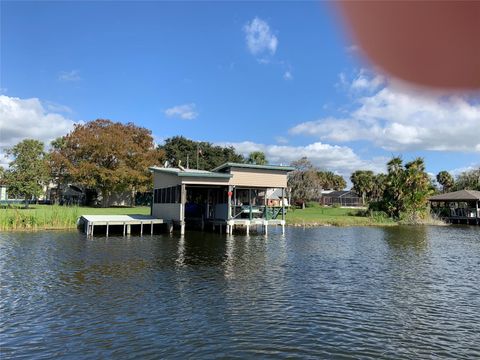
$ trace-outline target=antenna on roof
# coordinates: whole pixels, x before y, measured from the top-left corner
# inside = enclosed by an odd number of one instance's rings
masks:
[[[168,160],[167,159],[164,163],[164,168],[168,168],[169,166],[170,165]]]

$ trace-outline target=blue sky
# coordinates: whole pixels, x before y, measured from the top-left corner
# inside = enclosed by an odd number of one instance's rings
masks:
[[[381,171],[389,157],[401,154],[407,161],[418,155],[426,158],[428,171],[435,173],[444,169],[456,172],[480,164],[480,108],[478,98],[446,94],[439,96],[406,88],[361,60],[359,48],[345,34],[336,13],[327,2],[276,3],[266,2],[15,2],[2,1],[1,6],[1,58],[0,145],[3,149],[26,137],[38,137],[45,142],[70,130],[74,123],[102,118],[134,123],[151,129],[157,141],[176,135],[223,144],[231,144],[244,153],[254,150],[264,150],[272,163],[287,163],[306,154],[320,168],[332,170],[347,177],[353,169],[366,168]]]

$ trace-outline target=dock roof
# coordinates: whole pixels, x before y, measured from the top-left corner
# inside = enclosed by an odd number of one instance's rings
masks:
[[[479,201],[480,199],[480,191],[472,190],[461,190],[459,191],[458,191],[442,194],[437,195],[429,198],[430,201],[452,201],[450,202],[459,201]]]

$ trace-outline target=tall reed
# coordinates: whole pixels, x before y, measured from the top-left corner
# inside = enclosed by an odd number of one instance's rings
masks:
[[[26,209],[18,207],[9,207],[0,209],[0,230],[6,231],[11,230],[27,230],[50,229],[70,229],[76,227],[76,222],[80,214],[80,211],[78,207],[62,206],[56,205],[36,207],[33,205],[30,209]]]

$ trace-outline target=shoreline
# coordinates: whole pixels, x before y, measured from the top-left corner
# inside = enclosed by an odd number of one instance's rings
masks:
[[[384,227],[407,226],[417,227],[420,226],[448,226],[453,225],[447,223],[431,222],[412,224],[403,223],[399,222],[383,223],[375,223],[353,224],[334,224],[327,222],[310,222],[300,223],[297,222],[293,223],[286,223],[285,226],[291,228],[311,228],[334,227],[339,228],[362,227]],[[79,231],[78,226],[69,226],[61,227],[56,226],[56,227],[15,228],[7,229],[0,229],[0,232],[23,233],[47,231],[65,231],[69,230],[74,231]]]
[[[148,215],[151,207],[119,208],[66,207],[57,205],[37,205],[29,209],[0,209],[0,231],[19,232],[55,231],[77,229],[77,220],[82,214],[103,215]],[[428,217],[427,219],[409,222],[405,220],[401,221],[391,219],[383,215],[365,216],[355,209],[345,208],[312,207],[304,209],[297,209],[288,212],[286,218],[286,227],[325,227],[329,226],[342,227],[389,227],[403,225],[427,225],[446,226],[446,223],[437,219]]]

